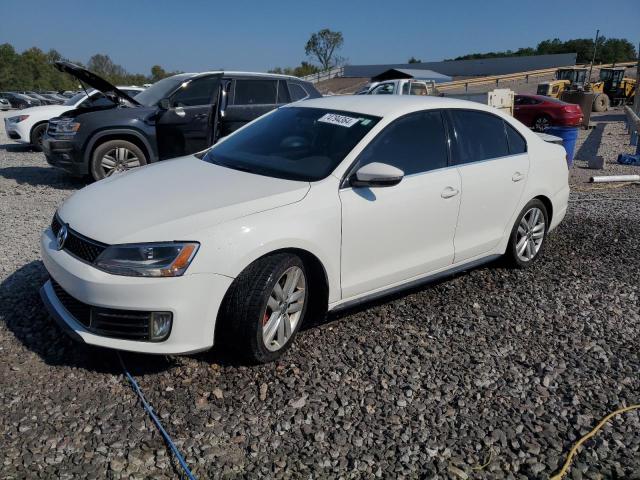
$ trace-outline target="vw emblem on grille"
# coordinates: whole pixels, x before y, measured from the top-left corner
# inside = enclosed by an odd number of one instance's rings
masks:
[[[66,241],[68,234],[68,230],[67,225],[63,224],[58,232],[56,237],[57,243],[57,248],[58,250],[62,250]]]

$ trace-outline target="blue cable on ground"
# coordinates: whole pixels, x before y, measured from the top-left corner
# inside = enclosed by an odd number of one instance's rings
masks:
[[[152,408],[146,400],[139,386],[136,381],[127,369],[123,361],[119,352],[116,352],[122,368],[126,376],[132,387],[140,399],[145,409],[155,424],[186,474],[189,480],[196,480],[196,478],[190,470],[185,460],[178,450],[171,438],[165,430],[157,416],[155,414]]]

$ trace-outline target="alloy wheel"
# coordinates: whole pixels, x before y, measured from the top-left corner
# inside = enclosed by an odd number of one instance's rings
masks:
[[[523,262],[528,262],[534,259],[543,244],[546,227],[544,214],[540,208],[534,207],[526,212],[522,217],[518,226],[516,237],[516,253],[519,259]]]
[[[282,349],[291,337],[301,319],[306,299],[306,280],[303,270],[297,266],[292,266],[286,270],[275,284],[266,304],[262,318],[262,334],[265,347],[272,352]]]
[[[101,165],[106,178],[117,172],[122,172],[137,167],[141,166],[140,160],[134,152],[124,147],[118,147],[108,151],[101,159]]]
[[[539,132],[544,132],[549,126],[550,128],[550,122],[547,118],[543,117],[541,117],[536,120],[534,125],[534,129]]]

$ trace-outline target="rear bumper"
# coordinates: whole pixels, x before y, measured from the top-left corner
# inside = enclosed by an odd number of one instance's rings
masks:
[[[48,163],[52,166],[63,169],[75,175],[86,175],[88,172],[88,167],[85,162],[81,151],[77,146],[75,142],[68,140],[61,140],[53,138],[45,134],[42,143],[42,148]]]
[[[553,213],[552,220],[550,225],[549,230],[550,231],[554,230],[562,221],[566,215],[567,210],[570,191],[568,183],[567,186],[558,192],[553,197],[551,200],[553,207]]]

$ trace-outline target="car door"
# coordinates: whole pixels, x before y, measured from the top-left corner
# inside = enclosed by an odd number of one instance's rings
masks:
[[[159,154],[161,159],[193,153],[204,149],[211,144],[213,133],[213,109],[220,79],[218,76],[208,76],[187,81],[175,92],[170,97],[170,108],[160,112],[156,125]]]
[[[529,169],[529,159],[526,149],[526,141],[515,129],[499,116],[484,111],[455,109],[447,112],[453,139],[452,150],[453,158],[461,179],[461,201],[455,237],[455,263],[482,256],[493,250],[510,230],[513,216],[523,193]]]
[[[232,83],[229,100],[222,123],[221,130],[222,136],[226,136],[251,121],[272,110],[277,107],[278,87],[278,80],[269,78],[265,79],[261,78],[236,78]],[[284,94],[281,88],[281,95],[285,95]]]
[[[453,241],[460,200],[460,179],[456,168],[449,168],[447,136],[441,112],[436,110],[413,113],[396,120],[382,131],[363,151],[351,171],[373,162],[387,163],[401,169],[405,174],[400,183],[392,187],[374,188],[356,188],[345,184],[339,193],[342,211],[341,282],[343,299],[393,285],[446,267],[452,263],[454,255]]]

